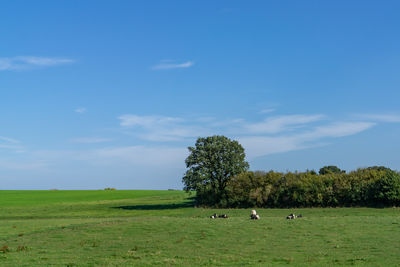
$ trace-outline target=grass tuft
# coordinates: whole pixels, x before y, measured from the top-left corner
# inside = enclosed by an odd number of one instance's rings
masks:
[[[26,251],[28,250],[28,247],[23,245],[19,245],[17,248],[17,252]]]
[[[10,250],[8,246],[7,245],[3,245],[0,249],[0,252],[5,253],[11,252],[10,251]]]

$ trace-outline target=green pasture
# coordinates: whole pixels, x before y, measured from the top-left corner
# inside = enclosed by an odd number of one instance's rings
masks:
[[[365,208],[256,209],[262,220],[254,221],[249,219],[250,209],[239,209],[225,210],[194,208],[190,198],[186,193],[179,191],[94,190],[90,191],[73,191],[53,190],[49,191],[0,191],[0,266],[203,266],[335,266],[400,266],[400,208],[377,209]],[[303,214],[304,218],[286,221],[285,217],[291,212]],[[229,219],[210,219],[209,216],[215,212],[228,214]]]

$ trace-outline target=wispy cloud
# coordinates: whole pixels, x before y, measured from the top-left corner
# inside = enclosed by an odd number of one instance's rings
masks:
[[[15,139],[2,136],[0,136],[0,140],[11,143],[16,143],[14,144],[19,143],[20,143],[20,141]]]
[[[253,134],[272,134],[290,130],[302,127],[309,123],[321,120],[325,116],[318,114],[320,115],[287,115],[270,117],[261,122],[253,123],[244,123],[243,129],[246,133]]]
[[[36,151],[31,155],[50,169],[57,167],[61,163],[67,163],[71,161],[78,161],[85,162],[93,166],[111,167],[120,166],[133,166],[137,168],[151,167],[152,168],[162,167],[175,168],[178,166],[184,167],[184,160],[188,153],[186,147],[181,147],[140,145],[138,146],[116,146],[104,147],[96,149],[77,150],[46,150]]]
[[[2,136],[0,136],[0,149],[14,150],[14,152],[20,152],[24,150],[23,146],[19,143],[21,143],[20,141],[13,138],[6,137]]]
[[[365,122],[336,122],[330,124],[307,128],[306,132],[287,134],[280,136],[251,136],[239,137],[240,141],[243,145],[249,158],[253,158],[272,154],[304,149],[321,145],[323,140],[354,135],[367,130],[375,125],[375,123]]]
[[[47,165],[44,161],[39,160],[29,161],[19,161],[15,160],[13,161],[6,159],[0,159],[0,168],[4,169],[15,170],[26,171],[41,170],[45,169]]]
[[[126,115],[119,116],[120,124],[124,129],[130,129],[134,130],[134,134],[145,140],[162,142],[163,141],[179,141],[184,139],[198,136],[204,134],[210,133],[202,127],[188,123],[182,118],[176,117],[158,116],[154,115],[150,116],[142,116],[131,114],[124,114]]]
[[[148,141],[155,141],[159,142],[191,140],[199,136],[204,136],[216,134],[221,134],[233,137],[243,143],[249,158],[307,148],[319,145],[323,142],[326,144],[326,140],[354,135],[364,131],[376,125],[374,122],[356,121],[332,121],[322,114],[297,114],[277,116],[270,116],[259,122],[249,122],[243,119],[234,119],[219,121],[217,119],[207,120],[186,120],[182,118],[161,116],[140,116],[132,114],[127,114],[119,117],[120,123],[122,129],[129,129],[131,134]]]
[[[47,67],[60,65],[74,63],[75,60],[67,58],[57,58],[45,57],[25,56],[19,56],[15,57],[6,57],[0,58],[0,71],[11,70],[24,70],[31,69],[37,67]]]
[[[110,142],[114,140],[110,138],[91,137],[85,137],[83,138],[75,138],[70,140],[71,142],[76,143],[81,143],[92,144],[99,143]]]
[[[0,144],[0,149],[17,149],[21,148],[19,146],[11,145],[4,144]]]
[[[83,107],[78,107],[80,108],[76,108],[74,111],[77,113],[83,113],[87,112],[87,109]]]
[[[398,114],[356,114],[355,117],[373,121],[381,122],[396,123],[400,123],[400,115]]]
[[[126,114],[118,117],[121,126],[130,127],[134,126],[149,127],[157,126],[162,125],[167,125],[171,123],[172,122],[178,122],[183,120],[183,119],[175,117],[157,116],[153,115],[149,116],[143,116],[131,114]]]
[[[148,166],[153,167],[158,165],[167,166],[172,164],[177,165],[183,165],[184,160],[187,155],[187,149],[182,147],[167,147],[157,146],[153,147],[149,146],[125,146],[123,147],[115,147],[105,148],[94,150],[88,155],[89,159],[101,164],[111,164],[116,162],[123,163],[134,164],[138,166]]]
[[[116,139],[93,136],[70,139],[73,143],[94,144],[74,149],[70,147],[65,150],[45,150],[35,151],[29,150],[22,154],[11,154],[18,151],[20,144],[18,140],[0,135],[0,149],[2,153],[9,153],[9,157],[0,158],[0,170],[22,174],[41,176],[45,173],[60,177],[81,177],[78,173],[98,178],[103,177],[103,181],[109,181],[109,175],[120,179],[120,185],[127,184],[125,178],[139,177],[130,185],[138,187],[138,182],[145,178],[150,180],[160,176],[169,173],[171,178],[165,185],[176,182],[176,177],[183,174],[185,167],[184,161],[188,154],[187,145],[193,145],[197,137],[221,134],[239,141],[245,149],[248,160],[252,160],[258,157],[321,146],[325,146],[347,136],[354,136],[378,125],[378,121],[356,121],[351,117],[347,120],[338,121],[321,114],[297,114],[277,116],[267,116],[259,121],[250,121],[243,119],[228,119],[222,120],[212,117],[189,118],[185,116],[171,116],[126,114],[118,117],[119,127],[117,132],[131,135],[136,138],[121,140],[120,145],[108,143]],[[77,178],[76,185],[80,183]]]
[[[166,70],[184,68],[188,68],[193,66],[194,64],[194,62],[192,61],[188,61],[180,63],[168,62],[161,62],[158,64],[152,67],[153,70]]]
[[[311,132],[299,135],[301,137],[306,139],[310,139],[330,137],[332,138],[336,137],[340,137],[352,135],[359,133],[368,129],[376,125],[376,123],[368,122],[336,122],[334,123],[315,127]]]
[[[141,145],[103,146],[114,139],[99,137],[82,137],[69,140],[75,143],[95,144],[96,148],[88,149],[57,151],[42,151],[26,152],[22,158],[21,162],[4,161],[0,166],[11,169],[46,171],[55,172],[67,164],[82,164],[88,171],[98,167],[109,171],[119,167],[133,173],[139,170],[143,171],[150,167],[156,171],[167,170],[176,174],[182,172],[184,168],[184,161],[188,153],[186,146],[193,143],[198,136],[207,136],[215,134],[222,134],[239,141],[245,149],[248,160],[262,156],[309,148],[328,144],[338,138],[355,135],[376,126],[376,122],[354,121],[334,121],[321,114],[297,114],[268,117],[259,122],[249,122],[243,119],[232,119],[219,121],[215,118],[189,118],[152,115],[142,116],[134,114],[126,114],[118,117],[120,126],[119,131],[128,133],[140,139],[149,141]],[[18,140],[2,136],[0,146],[18,146]]]
[[[261,114],[271,113],[275,111],[277,109],[270,108],[268,109],[263,109],[258,112]]]

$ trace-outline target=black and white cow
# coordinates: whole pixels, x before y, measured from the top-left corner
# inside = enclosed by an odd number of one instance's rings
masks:
[[[257,215],[256,210],[252,210],[250,216],[250,218],[253,220],[257,220],[261,218],[259,217],[261,216]]]

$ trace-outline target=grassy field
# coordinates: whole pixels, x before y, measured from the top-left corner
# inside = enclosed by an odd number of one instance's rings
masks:
[[[226,266],[328,266],[332,265],[393,266],[400,266],[400,209],[395,208],[381,209],[361,208],[307,209],[257,209],[262,219],[258,221],[249,220],[250,209],[224,210],[193,208],[188,195],[180,191],[131,191],[127,190],[107,191],[55,191],[0,191],[0,266],[149,266],[158,265],[197,266],[201,265]],[[285,216],[292,212],[304,214],[304,218],[286,221]],[[229,214],[229,219],[210,219],[209,216],[215,212]]]

